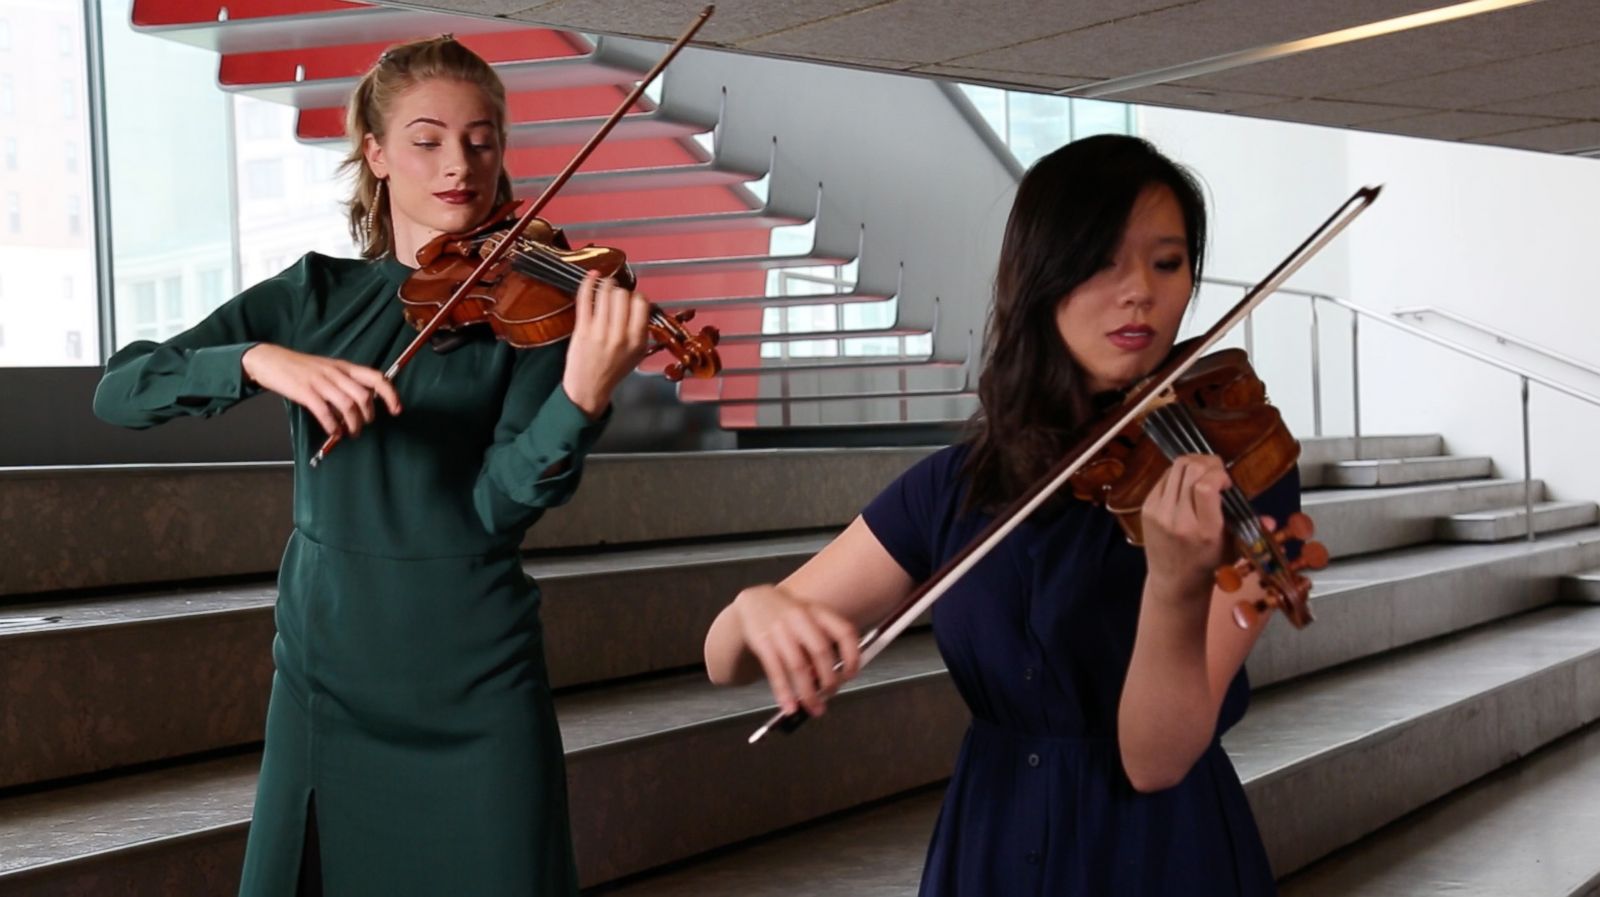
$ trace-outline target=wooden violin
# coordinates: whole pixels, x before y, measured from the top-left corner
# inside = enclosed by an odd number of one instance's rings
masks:
[[[486,323],[498,338],[519,349],[553,344],[572,335],[576,319],[575,293],[590,270],[631,290],[637,283],[620,249],[592,246],[572,250],[561,230],[536,216],[490,269],[474,278],[479,259],[499,251],[521,202],[510,202],[495,211],[486,224],[468,233],[439,235],[418,251],[419,268],[402,284],[399,294],[407,321],[421,331],[449,304],[448,312],[436,329],[453,330]],[[722,370],[715,347],[720,336],[715,328],[706,327],[694,335],[684,326],[694,315],[691,309],[671,316],[651,304],[647,328],[653,340],[649,355],[666,349],[677,359],[663,371],[668,380],[676,382],[687,376],[710,378]],[[449,299],[465,286],[465,295],[451,306]]]
[[[1287,557],[1285,542],[1307,540],[1315,530],[1309,516],[1296,514],[1268,533],[1249,502],[1286,476],[1297,463],[1301,449],[1276,408],[1268,403],[1264,383],[1256,376],[1243,349],[1226,349],[1201,358],[1174,384],[1170,394],[1154,404],[1138,423],[1118,434],[1070,478],[1075,497],[1103,506],[1115,516],[1133,545],[1143,545],[1141,510],[1146,498],[1179,454],[1215,454],[1224,460],[1232,485],[1222,493],[1222,508],[1233,546],[1233,561],[1217,571],[1216,582],[1225,592],[1237,591],[1251,572],[1258,572],[1269,597],[1235,607],[1236,622],[1246,628],[1274,605],[1298,628],[1311,622],[1308,580],[1296,574],[1302,569],[1321,569],[1328,561],[1327,549],[1318,543],[1304,543],[1295,559]]]

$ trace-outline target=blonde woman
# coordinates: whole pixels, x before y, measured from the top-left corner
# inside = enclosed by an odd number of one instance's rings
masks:
[[[112,357],[95,399],[96,413],[108,422],[141,428],[184,415],[211,416],[260,391],[276,393],[288,403],[295,460],[294,530],[281,565],[274,675],[263,762],[240,891],[248,897],[307,895],[572,895],[578,892],[567,817],[563,755],[543,658],[538,589],[521,571],[517,546],[545,509],[566,502],[577,487],[584,457],[608,419],[611,392],[643,356],[647,305],[639,295],[589,279],[579,292],[576,331],[568,343],[519,352],[483,333],[448,353],[423,351],[392,385],[379,373],[413,338],[394,295],[429,238],[478,226],[511,191],[503,163],[506,135],[505,88],[485,61],[446,36],[395,47],[361,80],[347,108],[355,187],[348,210],[361,261],[308,254],[286,271],[242,293],[195,327],[163,343],[135,342]],[[306,462],[330,432],[347,438],[314,472]]]

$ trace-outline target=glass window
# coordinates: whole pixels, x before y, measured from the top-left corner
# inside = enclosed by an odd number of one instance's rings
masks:
[[[223,303],[226,297],[223,281],[223,272],[219,269],[207,269],[199,272],[198,281],[198,297],[200,306],[198,310],[201,315],[208,314]]]
[[[875,338],[858,338],[843,340],[844,346],[844,354],[848,356],[891,356],[904,354],[901,349],[901,339],[894,337],[877,337]]]
[[[1043,155],[1072,140],[1103,133],[1132,134],[1135,129],[1131,106],[1107,101],[1071,98],[962,84],[962,89],[997,135],[1010,147],[1022,165],[1030,165]]]
[[[134,306],[134,323],[141,326],[154,325],[158,320],[156,301],[156,290],[154,282],[141,282],[133,286]]]
[[[162,284],[162,291],[164,318],[164,322],[170,326],[173,322],[181,322],[184,316],[183,290],[181,277],[175,276],[170,276],[163,279]]]
[[[842,306],[843,321],[842,330],[859,330],[882,329],[893,324],[898,303],[896,299],[890,299],[881,302],[857,303]]]
[[[996,135],[1005,140],[1009,130],[1007,103],[1007,91],[996,88],[972,85],[962,85],[964,92]]]
[[[1008,142],[1020,162],[1025,166],[1030,165],[1040,157],[1071,140],[1070,99],[1063,97],[1011,91],[1009,95],[1010,119],[1010,136]]]
[[[283,261],[315,248],[334,248],[333,254],[356,255],[339,202],[348,186],[336,174],[340,151],[300,145],[294,135],[294,111],[285,106],[223,91],[216,84],[217,52],[131,29],[130,0],[100,0],[106,72],[139,72],[139,78],[107,78],[106,123],[111,210],[114,346],[138,339],[158,339],[191,326],[240,290],[282,269]],[[157,313],[144,315],[146,283]]]
[[[61,0],[0,0],[0,48],[9,49],[0,75],[0,117],[6,118],[0,150],[0,172],[6,172],[0,229],[0,269],[6,272],[6,291],[11,297],[29,300],[0,304],[0,322],[9,337],[0,349],[0,367],[98,365],[101,330],[96,283],[93,188],[85,165],[76,170],[58,162],[65,140],[88,146],[87,116],[78,114],[86,94],[87,76],[84,51],[84,3]],[[61,103],[69,103],[70,118],[63,119]]]
[[[1073,99],[1072,104],[1072,138],[1077,139],[1102,133],[1123,134],[1132,133],[1131,107],[1125,104],[1085,99]]]
[[[241,106],[244,133],[246,137],[255,140],[271,138],[282,126],[280,119],[287,118],[292,119],[292,112],[286,107],[277,107],[267,102],[252,102]]]

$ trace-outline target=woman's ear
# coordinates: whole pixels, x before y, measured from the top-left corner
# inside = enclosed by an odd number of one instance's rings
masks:
[[[369,132],[363,137],[363,155],[369,168],[378,179],[384,179],[388,177],[386,161],[383,148],[374,135]]]

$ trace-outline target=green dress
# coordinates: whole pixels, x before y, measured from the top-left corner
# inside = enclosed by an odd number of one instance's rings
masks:
[[[566,502],[578,485],[583,457],[603,427],[574,406],[560,386],[567,344],[521,351],[481,336],[444,355],[425,347],[395,380],[403,408],[340,444],[316,470],[306,464],[325,437],[314,416],[289,405],[294,455],[294,529],[281,565],[273,653],[276,666],[266,727],[266,743],[240,893],[249,897],[293,897],[309,807],[314,797],[324,888],[329,895],[573,895],[578,887],[569,831],[563,753],[544,662],[538,590],[520,566],[518,546],[544,509]],[[95,397],[95,412],[110,423],[141,428],[183,415],[214,416],[256,391],[242,378],[241,356],[262,342],[384,369],[413,338],[394,293],[411,270],[392,258],[370,263],[312,254],[283,273],[240,294],[192,329],[163,343],[135,342],[113,356]]]

